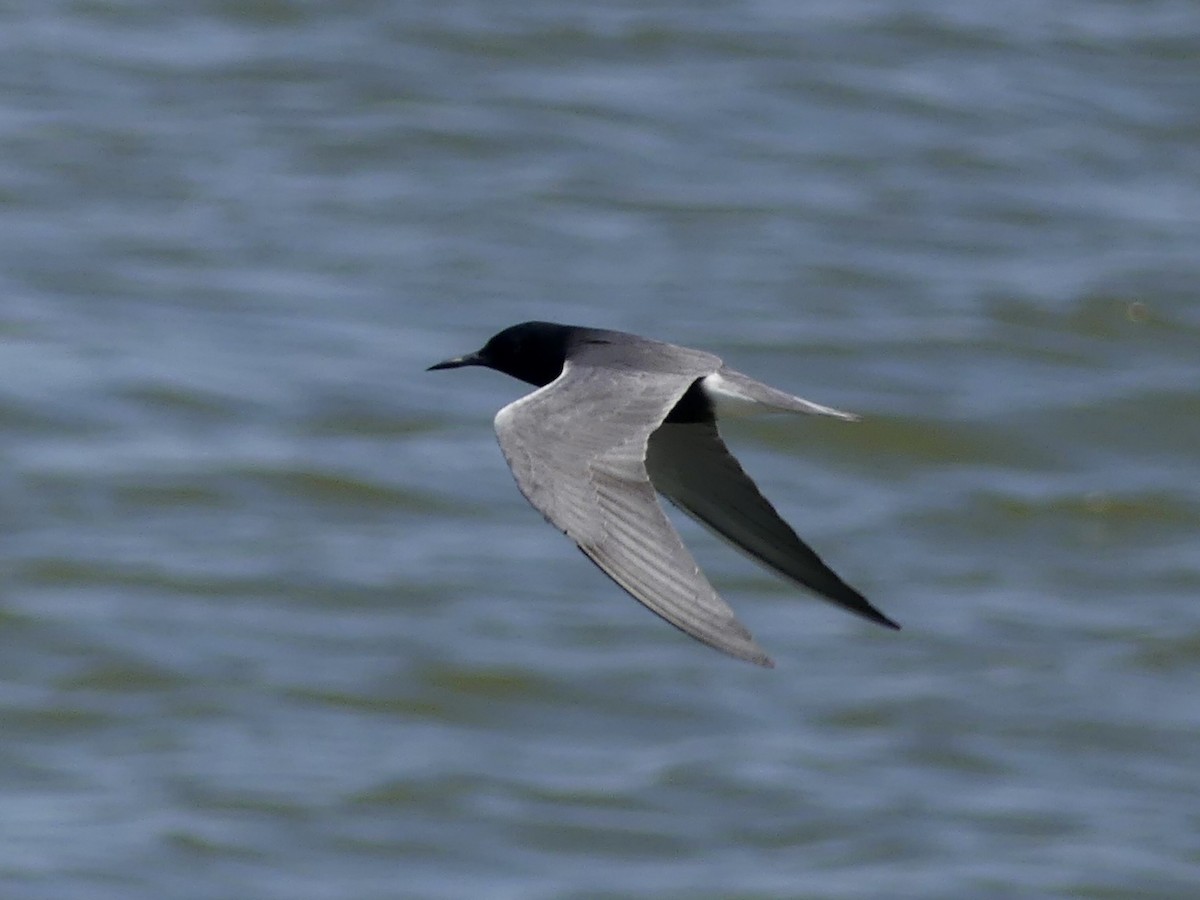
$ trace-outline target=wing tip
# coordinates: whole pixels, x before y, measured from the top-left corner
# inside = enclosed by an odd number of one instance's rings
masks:
[[[852,587],[838,579],[842,590],[836,594],[822,590],[816,591],[819,595],[848,611],[866,620],[894,631],[902,630],[901,625],[878,609],[865,597]],[[804,585],[812,590],[812,585]]]
[[[725,635],[717,636],[682,628],[680,630],[697,640],[722,653],[742,661],[768,669],[774,669],[776,665],[774,661],[757,643],[736,619],[731,623],[736,632],[734,636]]]
[[[897,622],[873,607],[868,607],[870,612],[865,614],[866,618],[875,623],[894,631],[898,631],[902,630],[902,626]]]
[[[841,586],[849,592],[840,596],[822,591],[818,592],[823,598],[829,600],[846,610],[866,620],[894,631],[901,631],[903,626],[879,610],[859,592],[842,582]]]
[[[757,644],[752,642],[746,647],[735,647],[702,641],[708,643],[710,647],[739,660],[767,669],[774,669],[776,665],[775,661],[760,648]]]

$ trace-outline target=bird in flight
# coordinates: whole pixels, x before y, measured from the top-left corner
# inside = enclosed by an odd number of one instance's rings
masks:
[[[817,414],[853,421],[856,416],[787,394],[727,367],[713,354],[620,332],[535,321],[514,325],[494,335],[480,350],[435,364],[429,371],[483,365],[531,384],[537,389],[501,409],[494,419],[499,443],[522,495],[618,585],[660,617],[697,640],[733,656],[768,668],[774,665],[702,573],[658,502],[655,491],[765,567],[859,616],[895,630],[899,626],[838,577],[774,510],[726,447],[717,429],[718,418],[768,412]]]

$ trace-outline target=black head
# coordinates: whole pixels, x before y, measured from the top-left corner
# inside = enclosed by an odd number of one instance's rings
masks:
[[[533,321],[511,326],[496,334],[478,351],[433,365],[427,371],[470,366],[486,366],[538,387],[548,384],[560,375],[574,336],[583,329],[546,322]]]

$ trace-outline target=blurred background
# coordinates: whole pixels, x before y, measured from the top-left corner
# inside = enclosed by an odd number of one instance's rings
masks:
[[[1200,557],[1200,7],[1189,0],[913,0],[556,0],[179,3],[17,0],[0,8],[0,888],[3,898],[550,898],[1189,897],[1200,882]],[[721,657],[648,615],[597,572],[518,495],[494,441],[490,417],[525,387],[487,370],[425,374],[424,367],[530,317],[612,327],[715,351],[740,370],[812,399],[862,413],[863,423],[775,418],[727,429],[729,442],[783,513],[845,578],[906,627],[890,634],[798,593],[687,523],[680,528],[706,570],[779,665],[769,672]]]

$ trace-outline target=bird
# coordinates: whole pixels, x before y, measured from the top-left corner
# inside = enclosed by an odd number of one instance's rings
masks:
[[[859,417],[785,393],[728,367],[714,354],[613,330],[531,321],[501,329],[476,351],[431,365],[429,371],[482,365],[532,385],[536,389],[498,410],[494,423],[499,445],[523,496],[619,586],[665,621],[701,642],[739,659],[772,669],[774,663],[706,578],[666,515],[656,493],[774,573],[867,620],[894,630],[901,627],[845,582],[782,519],[727,448],[717,428],[718,419],[772,412],[811,414],[853,421]]]

